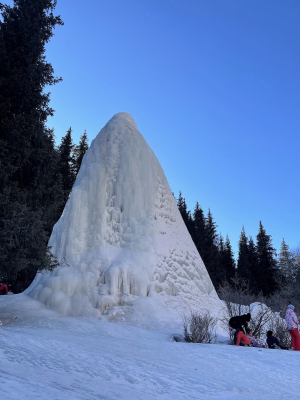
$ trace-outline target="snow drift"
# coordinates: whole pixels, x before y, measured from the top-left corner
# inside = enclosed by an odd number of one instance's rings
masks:
[[[219,302],[217,295],[204,265],[194,245],[177,208],[175,200],[159,162],[139,131],[132,117],[126,113],[117,113],[106,125],[95,138],[85,156],[71,194],[63,213],[53,230],[49,243],[53,253],[58,259],[61,265],[51,273],[39,273],[26,293],[50,307],[66,315],[84,315],[97,317],[108,312],[113,316],[112,310],[120,310],[138,300],[143,311],[143,297],[152,302],[153,310],[158,306],[171,304],[174,299],[189,306],[208,308]]]

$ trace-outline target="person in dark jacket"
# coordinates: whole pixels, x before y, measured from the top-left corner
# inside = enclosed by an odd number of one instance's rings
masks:
[[[267,344],[270,349],[277,349],[275,348],[288,349],[285,347],[280,345],[278,338],[276,338],[274,334],[270,329],[267,333]]]
[[[246,314],[239,316],[232,317],[229,321],[229,324],[231,328],[241,331],[245,334],[249,331],[248,323],[250,322],[251,318],[251,314],[249,313],[247,314]]]

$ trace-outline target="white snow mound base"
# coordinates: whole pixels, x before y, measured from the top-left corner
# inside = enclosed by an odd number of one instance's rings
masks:
[[[220,302],[204,265],[194,245],[177,208],[176,203],[160,164],[138,129],[132,117],[126,113],[117,113],[105,126],[93,141],[90,148],[85,155],[71,194],[60,219],[54,227],[49,243],[53,253],[62,265],[50,273],[38,274],[26,294],[65,315],[78,316],[82,315],[100,317],[103,313],[111,316],[122,315],[134,302],[138,313],[142,314],[150,303],[153,312],[162,308],[175,310],[180,303],[192,308],[215,309],[221,307]]]

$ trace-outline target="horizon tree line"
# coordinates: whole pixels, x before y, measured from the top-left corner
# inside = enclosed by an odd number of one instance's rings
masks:
[[[252,237],[247,237],[243,225],[238,244],[238,256],[236,261],[234,256],[228,235],[227,234],[225,241],[223,236],[217,233],[217,225],[213,217],[210,208],[206,216],[197,201],[192,214],[187,208],[186,202],[180,191],[177,201],[177,206],[194,243],[205,265],[216,290],[226,281],[230,284],[235,276],[239,277],[247,283],[251,292],[256,295],[261,294],[265,296],[270,296],[285,286],[294,284],[300,278],[299,274],[300,270],[300,249],[290,250],[284,239],[283,239],[278,257],[275,249],[272,244],[272,240],[271,235],[268,235],[260,220],[259,227],[255,242]]]

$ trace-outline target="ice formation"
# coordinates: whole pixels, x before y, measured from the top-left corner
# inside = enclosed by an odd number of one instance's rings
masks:
[[[50,273],[39,273],[26,293],[36,299],[66,315],[75,315],[99,316],[108,312],[111,308],[129,305],[141,297],[170,299],[175,298],[187,304],[209,306],[209,301],[218,301],[217,295],[204,265],[196,249],[181,217],[164,173],[156,157],[138,130],[133,118],[128,113],[117,113],[105,126],[93,141],[90,148],[85,155],[71,194],[60,219],[54,227],[49,243],[53,253],[62,265]]]

